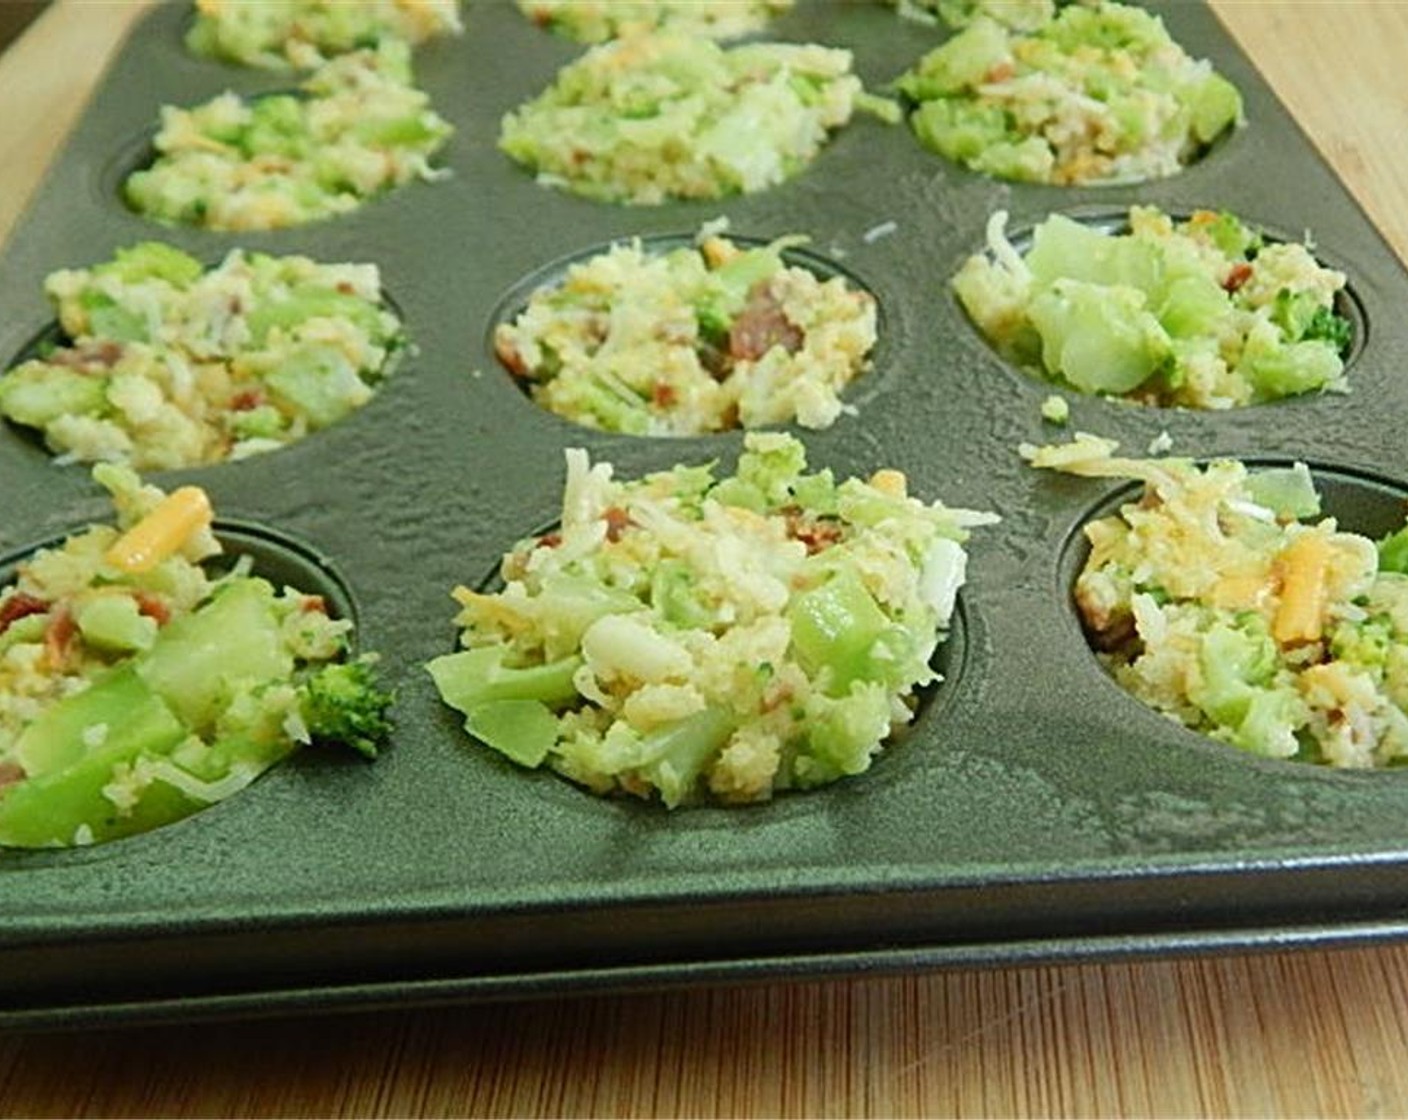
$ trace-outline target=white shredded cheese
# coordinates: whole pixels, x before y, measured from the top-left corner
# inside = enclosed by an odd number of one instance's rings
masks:
[[[863,239],[867,244],[871,244],[884,238],[893,235],[898,229],[898,223],[893,220],[887,220],[869,228],[863,235]]]

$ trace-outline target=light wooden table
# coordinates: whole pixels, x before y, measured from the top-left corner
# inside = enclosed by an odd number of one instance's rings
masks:
[[[701,990],[693,992],[109,1032],[0,1037],[0,1111],[7,1115],[505,1115],[1077,1115],[1408,1116],[1408,946],[1345,951],[952,973]],[[1408,3],[1376,0],[1215,0],[1215,8],[1404,259],[1408,251]],[[137,9],[132,3],[61,0],[0,61],[0,243],[18,216]]]

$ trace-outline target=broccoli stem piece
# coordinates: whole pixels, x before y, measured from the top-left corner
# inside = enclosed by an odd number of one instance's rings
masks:
[[[0,845],[28,848],[65,847],[82,842],[97,843],[153,829],[193,813],[206,805],[169,783],[152,782],[144,786],[126,812],[103,793],[113,783],[119,767],[135,765],[142,760],[153,762],[163,757],[160,752],[136,749],[127,744],[101,749],[60,770],[14,785],[0,799]]]
[[[285,644],[273,608],[274,588],[263,579],[245,578],[226,585],[208,605],[163,627],[152,649],[137,660],[137,672],[193,731],[209,728],[232,693],[260,683],[289,680],[293,669],[293,658]]]
[[[853,681],[878,679],[876,659],[877,642],[894,627],[851,569],[844,569],[820,587],[796,596],[789,610],[793,642],[800,660],[809,673],[829,671],[826,690],[830,696],[845,696]]]
[[[509,700],[537,700],[551,707],[560,707],[574,701],[578,694],[572,678],[583,662],[582,656],[575,655],[542,665],[524,668],[512,668],[505,665],[506,650],[499,646],[487,646],[434,658],[427,666],[445,702],[467,716],[480,705],[490,701]]]
[[[98,843],[144,832],[175,822],[236,793],[296,748],[289,738],[239,734],[207,746],[195,737],[138,742],[122,740],[95,750],[70,765],[11,787],[0,799],[0,844],[26,848]]]
[[[16,742],[15,755],[30,780],[61,771],[82,760],[90,750],[89,741],[96,740],[103,754],[116,757],[140,752],[163,753],[185,738],[188,731],[129,663],[97,679],[89,688],[74,694],[48,708],[27,727]]]
[[[557,739],[559,722],[550,709],[541,701],[525,699],[488,700],[475,706],[466,714],[465,727],[472,735],[518,764],[528,768],[535,768],[542,764]]]

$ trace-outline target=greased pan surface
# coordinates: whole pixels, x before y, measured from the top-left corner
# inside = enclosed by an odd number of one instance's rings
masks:
[[[116,186],[148,145],[158,105],[286,87],[290,78],[226,68],[184,52],[185,5],[159,7],[128,42],[0,261],[0,354],[7,362],[50,322],[42,277],[158,235],[213,263],[232,246],[376,262],[419,350],[364,410],[299,445],[239,463],[155,476],[207,487],[222,518],[274,539],[345,592],[398,697],[394,743],[374,765],[295,759],[236,798],[175,826],[101,848],[0,857],[0,1024],[69,1023],[532,993],[749,976],[1378,938],[1408,931],[1408,775],[1334,773],[1248,758],[1177,727],[1123,694],[1090,657],[1068,601],[1082,522],[1119,493],[1118,486],[1038,475],[1017,458],[1017,443],[1058,437],[1037,412],[1049,390],[994,357],[947,292],[948,276],[981,243],[988,213],[1005,207],[1019,231],[1054,211],[1097,217],[1143,201],[1177,212],[1226,207],[1286,238],[1313,229],[1320,257],[1347,272],[1365,337],[1349,374],[1354,391],[1226,414],[1157,411],[1073,398],[1072,427],[1116,437],[1135,454],[1166,430],[1177,454],[1309,461],[1347,525],[1377,532],[1402,511],[1408,471],[1398,463],[1408,332],[1397,309],[1408,287],[1400,265],[1207,9],[1187,4],[1153,5],[1191,54],[1207,57],[1244,91],[1249,125],[1180,176],[1150,184],[1073,190],[995,183],[924,152],[905,129],[858,118],[792,183],[749,198],[641,209],[604,206],[540,187],[494,149],[501,115],[541,89],[577,51],[498,2],[468,7],[466,36],[419,49],[417,78],[458,131],[444,155],[451,179],[406,187],[345,218],[274,234],[236,235],[157,227],[124,209]],[[974,533],[968,582],[941,685],[909,734],[861,778],[753,808],[680,810],[592,798],[549,774],[524,773],[469,741],[420,666],[453,645],[451,586],[488,578],[505,547],[556,518],[565,446],[583,446],[625,475],[738,453],[739,435],[666,441],[593,434],[539,410],[511,384],[487,346],[492,324],[530,273],[622,236],[679,236],[722,214],[741,237],[810,233],[811,247],[877,295],[883,318],[876,368],[849,393],[859,412],[805,438],[811,463],[843,476],[899,467],[917,496],[1000,512],[1002,524]],[[14,554],[101,515],[105,504],[81,467],[55,467],[30,438],[0,431],[1,551]],[[861,76],[878,87],[943,37],[878,5],[802,0],[772,36],[853,48]]]

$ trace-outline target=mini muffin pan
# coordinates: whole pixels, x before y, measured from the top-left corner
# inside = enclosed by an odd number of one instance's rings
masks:
[[[536,28],[507,3],[470,5],[465,36],[419,48],[416,75],[457,131],[443,155],[451,179],[401,188],[346,217],[279,233],[232,235],[154,226],[122,206],[114,177],[149,140],[159,105],[276,88],[288,78],[220,66],[184,52],[185,6],[159,5],[126,45],[0,260],[0,355],[8,361],[49,323],[43,276],[156,236],[212,261],[232,247],[378,264],[417,348],[364,409],[294,446],[236,463],[153,476],[158,484],[206,486],[220,517],[299,546],[337,581],[398,697],[393,743],[369,766],[302,753],[235,798],[169,828],[108,845],[65,852],[0,853],[0,1026],[61,1025],[672,985],[710,980],[1381,939],[1408,935],[1408,773],[1337,773],[1252,758],[1188,732],[1120,692],[1087,649],[1068,598],[1084,521],[1107,508],[1120,485],[1032,471],[1016,449],[1082,429],[1114,437],[1136,455],[1166,431],[1175,454],[1305,462],[1335,481],[1327,499],[1378,531],[1407,507],[1408,471],[1398,465],[1408,394],[1406,272],[1207,8],[1173,2],[1156,5],[1176,38],[1242,89],[1249,124],[1179,176],[1143,185],[1072,189],[997,183],[924,151],[906,129],[858,117],[791,183],[750,197],[649,208],[608,207],[537,185],[494,148],[500,116],[544,87],[579,47]],[[452,586],[481,583],[515,539],[557,519],[566,446],[582,446],[626,476],[712,458],[731,469],[741,434],[659,441],[591,432],[536,408],[495,360],[488,341],[494,321],[544,269],[621,237],[684,237],[721,214],[740,238],[808,232],[811,250],[875,293],[883,315],[875,368],[849,391],[857,413],[805,438],[811,465],[847,476],[898,467],[917,496],[1000,513],[1002,524],[974,531],[960,624],[941,659],[947,675],[910,729],[864,776],[755,807],[676,810],[628,800],[598,800],[548,773],[522,771],[472,741],[436,695],[423,662],[454,647]],[[998,207],[1022,230],[1052,213],[1116,212],[1137,201],[1175,212],[1224,207],[1274,232],[1313,230],[1320,259],[1348,273],[1359,317],[1351,392],[1216,414],[1132,407],[1072,394],[1069,430],[1042,423],[1039,408],[1051,389],[999,360],[967,321],[947,285]],[[55,465],[18,429],[0,429],[1,551],[11,555],[104,515],[106,502],[81,466]],[[879,4],[801,0],[772,36],[854,48],[860,76],[879,88],[944,36]]]

